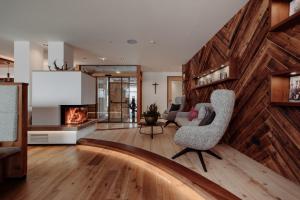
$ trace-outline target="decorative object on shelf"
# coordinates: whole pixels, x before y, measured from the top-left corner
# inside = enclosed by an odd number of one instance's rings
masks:
[[[75,69],[75,67],[69,68],[68,67],[67,62],[64,62],[66,63],[61,66],[62,67],[57,66],[57,64],[56,59],[53,63],[54,67],[54,70],[52,66],[48,66],[49,71],[74,71]]]
[[[154,87],[154,91],[156,95],[157,87],[159,84],[156,82],[153,84],[152,84]]]
[[[299,10],[300,12],[300,0],[292,0],[290,3],[289,12],[289,16],[291,16],[298,12]]]
[[[158,112],[158,108],[156,104],[155,103],[151,104],[148,108],[147,106],[147,111],[143,113],[143,117],[144,117],[147,124],[150,125],[156,124],[159,116],[160,116],[160,113]]]
[[[237,69],[235,63],[236,62],[231,61],[230,63],[229,61],[224,64],[223,64],[219,67],[215,69],[212,69],[199,75],[200,76],[194,76],[194,78],[192,79],[196,80],[196,87],[194,88],[198,88],[208,86],[213,84],[218,83],[221,81],[236,80],[237,78]]]
[[[289,97],[289,101],[294,102],[300,102],[300,76],[294,76],[290,77],[290,84]]]
[[[10,62],[7,62],[7,77],[5,78],[5,82],[13,82],[13,80],[10,76],[9,67],[10,69]]]

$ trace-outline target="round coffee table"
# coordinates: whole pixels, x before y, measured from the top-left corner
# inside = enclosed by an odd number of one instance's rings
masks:
[[[153,140],[153,135],[159,134],[163,134],[163,126],[166,124],[163,122],[157,122],[156,124],[150,125],[149,125],[145,122],[141,122],[137,125],[140,125],[139,129],[139,133],[142,134],[148,134],[152,136],[151,137]],[[148,133],[142,132],[142,128],[145,127],[151,127],[151,131],[150,134]],[[153,127],[159,127],[161,128],[161,132],[154,132]]]

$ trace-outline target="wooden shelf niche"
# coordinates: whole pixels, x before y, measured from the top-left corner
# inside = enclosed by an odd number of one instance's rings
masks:
[[[300,72],[288,72],[290,73],[276,74],[271,75],[271,105],[280,106],[290,106],[299,107],[300,105],[300,101],[298,102],[291,101],[289,100],[290,82],[290,78],[294,76],[299,76],[300,74]]]
[[[235,63],[233,62],[226,62],[226,63],[215,69],[210,70],[200,74],[201,75],[195,76],[193,78],[195,82],[195,87],[193,87],[193,89],[197,89],[207,87],[225,82],[235,80],[239,79],[238,78],[238,70]]]
[[[299,0],[271,0],[271,31],[279,31],[284,28],[287,28],[293,25],[298,22],[299,24],[300,16],[300,10],[296,11],[293,9],[296,2],[298,3]]]

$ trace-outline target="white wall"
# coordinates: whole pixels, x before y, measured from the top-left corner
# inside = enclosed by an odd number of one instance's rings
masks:
[[[43,69],[44,61],[44,50],[42,46],[38,44],[32,43],[30,43],[30,60],[31,70],[41,70]]]
[[[174,102],[176,97],[181,96],[182,96],[182,81],[173,81],[171,82],[172,98],[172,102]]]
[[[74,67],[74,54],[73,47],[69,46],[71,45],[65,44],[64,45],[64,59],[67,64],[68,68],[70,68]]]
[[[31,96],[32,92],[31,75],[32,70],[39,70],[43,69],[43,63],[44,59],[43,54],[44,54],[42,46],[39,45],[28,41],[14,41],[14,61],[15,59],[14,68],[14,81],[17,82],[29,83],[28,92],[28,97],[29,113],[31,110],[32,100]]]
[[[143,111],[145,111],[148,105],[153,104],[151,103],[156,103],[158,106],[160,113],[163,113],[167,108],[167,76],[182,76],[181,72],[145,72],[143,73],[143,77],[142,94],[143,92],[142,99],[142,106]],[[152,84],[156,82],[160,85],[157,86],[157,92],[158,93],[154,94],[154,87]]]
[[[53,66],[54,61],[56,61],[57,66],[60,67],[64,64],[64,42],[48,42],[48,64],[49,66]]]
[[[82,104],[95,104],[96,102],[96,78],[92,77],[91,76],[84,73],[81,73],[81,92]]]
[[[30,83],[30,74],[31,70],[30,63],[30,42],[28,41],[15,41],[14,44],[14,57],[15,61],[14,66],[14,76],[15,82],[19,82]]]

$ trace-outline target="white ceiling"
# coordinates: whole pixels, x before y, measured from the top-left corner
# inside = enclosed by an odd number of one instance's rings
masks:
[[[41,43],[49,40],[53,41],[58,40],[67,42],[75,47],[75,63],[84,64],[99,64],[98,56],[108,58],[103,64],[141,64],[144,71],[181,71],[181,65],[194,55],[247,1],[248,0],[0,0],[0,54],[12,55],[12,40],[28,40]],[[127,39],[134,39],[139,42],[134,45],[126,44]],[[154,40],[157,44],[150,44],[149,40]]]

